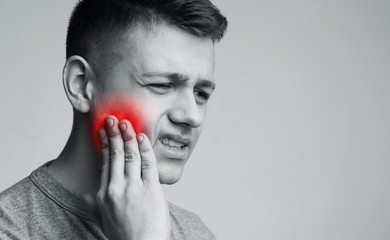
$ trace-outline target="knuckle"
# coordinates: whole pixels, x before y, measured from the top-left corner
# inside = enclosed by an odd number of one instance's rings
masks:
[[[148,160],[143,160],[141,164],[141,168],[144,169],[149,169],[153,168],[154,165],[152,161]]]
[[[110,138],[116,137],[116,136],[120,135],[120,132],[115,129],[111,129],[113,130],[109,130],[107,133],[107,136]]]
[[[97,194],[96,198],[98,203],[103,203],[105,200],[106,196],[104,191],[100,190]]]
[[[108,185],[107,192],[107,197],[110,199],[115,199],[119,197],[121,192],[118,188],[118,187],[110,185],[109,187]]]
[[[153,150],[147,147],[141,147],[140,150],[141,153],[146,156],[150,156],[151,155]]]
[[[109,146],[108,142],[106,141],[101,141],[100,144],[101,149],[107,149]]]
[[[138,154],[132,153],[125,153],[125,162],[130,163],[136,162],[136,161],[138,158]]]
[[[132,133],[128,134],[123,135],[123,138],[124,142],[128,142],[136,138],[135,137]]]
[[[121,151],[117,149],[114,149],[110,151],[110,159],[115,159],[121,156],[122,155],[122,151]]]

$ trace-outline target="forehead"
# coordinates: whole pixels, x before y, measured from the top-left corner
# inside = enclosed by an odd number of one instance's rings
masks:
[[[122,58],[127,66],[140,73],[153,72],[162,72],[177,73],[195,79],[204,79],[213,80],[214,64],[214,46],[213,41],[209,38],[200,38],[188,33],[174,27],[163,24],[158,24],[151,27],[139,27],[135,32],[127,37],[124,43],[124,51],[121,51]]]

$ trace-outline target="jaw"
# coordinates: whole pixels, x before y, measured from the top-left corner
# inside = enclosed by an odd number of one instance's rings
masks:
[[[154,152],[156,157],[160,183],[170,185],[174,184],[180,180],[184,171],[185,166],[193,151],[199,138],[202,127],[200,127],[198,132],[193,132],[194,136],[192,137],[190,142],[188,142],[184,149],[186,149],[182,155],[179,153],[176,155],[170,155],[170,153],[167,154],[162,148],[161,139],[158,139],[158,135],[153,136],[153,144],[152,142]]]
[[[169,185],[174,184],[180,180],[184,171],[186,163],[190,157],[193,150],[198,139],[199,138],[192,139],[192,141],[185,146],[184,149],[177,152],[172,153],[165,149],[163,145],[159,139],[155,139],[155,141],[153,145],[153,149],[156,157],[160,183]]]
[[[158,159],[157,162],[158,171],[159,175],[159,180],[161,184],[165,184],[169,185],[174,184],[180,180],[181,176],[182,176],[186,161],[184,161],[173,159]]]

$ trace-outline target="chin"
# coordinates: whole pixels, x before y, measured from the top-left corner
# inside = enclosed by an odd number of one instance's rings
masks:
[[[173,160],[166,162],[168,161],[158,162],[158,164],[159,180],[161,184],[165,184],[170,185],[174,184],[180,180],[183,173],[184,167],[184,163],[180,164],[173,162],[175,163],[170,162]]]
[[[176,183],[180,180],[181,176],[163,176],[160,174],[159,176],[159,180],[161,184],[171,185]]]

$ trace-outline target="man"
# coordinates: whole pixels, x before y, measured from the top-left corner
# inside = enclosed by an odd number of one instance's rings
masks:
[[[194,148],[200,134],[206,113],[207,102],[215,87],[213,79],[214,61],[214,43],[221,40],[228,22],[208,0],[146,0],[142,1],[128,0],[83,0],[78,3],[73,12],[69,24],[67,38],[67,60],[64,67],[63,78],[64,89],[74,110],[74,123],[68,142],[58,158],[43,165],[29,176],[0,194],[0,239],[215,239],[214,235],[195,214],[166,202],[160,184],[174,184],[180,179],[185,164]]]

